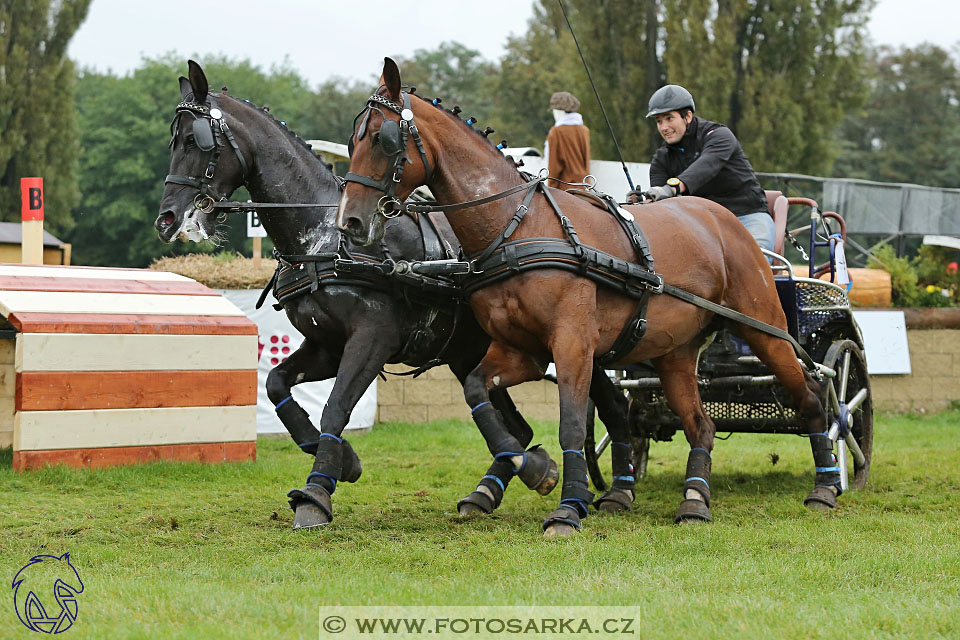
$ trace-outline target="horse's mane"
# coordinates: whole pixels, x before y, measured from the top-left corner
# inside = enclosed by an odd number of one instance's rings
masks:
[[[414,93],[412,96],[422,101],[439,110],[451,119],[457,122],[462,127],[483,139],[510,168],[515,172],[518,177],[522,177],[520,172],[514,161],[513,161],[501,152],[489,137],[484,135],[481,131],[467,124],[452,111],[445,108],[440,104],[436,104],[432,101],[422,97]]]
[[[310,154],[316,161],[332,171],[333,166],[324,160],[314,152],[312,146],[308,143],[298,134],[287,126],[285,121],[279,120],[270,112],[268,107],[259,107],[248,99],[241,99],[227,94],[225,90],[216,96],[219,98],[228,98],[238,104],[249,108],[259,115],[264,116],[273,122],[282,131],[297,144],[310,152]]]

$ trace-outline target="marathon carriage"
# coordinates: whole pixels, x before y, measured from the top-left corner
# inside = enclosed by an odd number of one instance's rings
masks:
[[[779,191],[766,192],[779,237],[775,252],[764,252],[774,258],[773,268],[779,297],[789,325],[789,333],[804,347],[822,374],[821,391],[831,440],[836,444],[842,489],[863,487],[868,477],[872,452],[873,410],[862,336],[851,310],[846,289],[836,283],[838,249],[847,235],[843,218],[834,212],[821,212],[816,202],[806,198],[785,198]],[[700,393],[707,413],[714,422],[718,433],[768,433],[806,435],[806,426],[791,409],[786,394],[773,375],[743,343],[722,330],[700,356],[698,371]],[[670,441],[682,427],[676,415],[669,409],[656,372],[647,362],[614,372],[613,382],[627,393],[634,466],[638,479],[646,473],[650,441]],[[607,433],[597,443],[588,424],[586,450],[591,479],[599,490],[608,488],[597,460],[611,442]],[[809,207],[811,225],[786,232],[787,209],[790,205]],[[787,237],[808,262],[806,277],[800,276],[783,254],[783,242]],[[809,255],[793,235],[809,231]],[[829,254],[828,260],[819,265],[815,262],[817,250]],[[853,466],[852,479],[849,472],[851,462]]]

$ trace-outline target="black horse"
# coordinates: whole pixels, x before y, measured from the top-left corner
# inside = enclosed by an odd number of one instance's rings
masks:
[[[372,264],[388,259],[423,260],[440,247],[445,257],[457,254],[459,243],[443,218],[432,228],[405,215],[390,220],[380,247],[358,247],[346,241],[335,227],[335,207],[259,208],[261,222],[286,264],[287,281],[307,283],[297,296],[286,297],[276,288],[291,324],[306,338],[300,348],[270,372],[265,386],[279,417],[299,447],[316,458],[305,487],[290,492],[291,507],[295,512],[294,529],[328,524],[332,518],[331,498],[338,480],[357,481],[362,465],[348,442],[340,436],[358,399],[388,362],[420,367],[439,357],[462,383],[487,351],[489,339],[476,322],[468,306],[450,297],[425,299],[384,278],[364,281],[332,275],[334,256]],[[258,203],[337,203],[341,194],[340,182],[308,145],[265,110],[222,93],[209,94],[207,80],[199,64],[189,61],[189,79],[180,77],[181,99],[172,126],[170,170],[155,225],[163,242],[184,238],[196,241],[217,237],[217,217],[209,204],[226,199],[243,184]],[[460,514],[489,513],[498,506],[515,467],[507,460],[497,459],[474,491],[458,503]],[[293,385],[336,377],[336,381],[320,420],[320,432],[290,394]],[[529,465],[519,476],[528,486],[546,494],[557,482],[557,466],[541,448],[528,451]],[[527,447],[533,432],[504,390],[490,397],[514,436]],[[596,377],[604,399],[598,403],[601,419],[625,424],[625,400],[602,375]]]

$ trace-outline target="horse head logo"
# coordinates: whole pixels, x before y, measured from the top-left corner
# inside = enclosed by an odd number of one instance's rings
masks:
[[[70,628],[76,619],[78,611],[77,595],[83,592],[84,587],[77,571],[70,561],[69,552],[60,556],[42,555],[34,556],[29,563],[20,569],[13,580],[12,587],[17,615],[24,625],[33,631],[49,634],[61,633]]]

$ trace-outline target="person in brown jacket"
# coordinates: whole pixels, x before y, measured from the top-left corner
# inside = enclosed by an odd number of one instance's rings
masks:
[[[579,100],[568,92],[556,92],[551,97],[550,106],[553,111],[555,124],[549,131],[545,146],[545,154],[550,177],[567,182],[580,184],[589,173],[590,155],[589,129],[583,125],[582,115],[578,112],[580,105]],[[566,189],[571,187],[550,180],[548,185]]]

